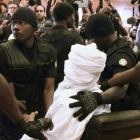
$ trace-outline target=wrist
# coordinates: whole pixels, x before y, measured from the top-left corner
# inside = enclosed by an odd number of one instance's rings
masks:
[[[101,88],[99,88],[103,91],[104,91],[110,88],[110,86],[108,82],[108,80],[104,80],[101,84]]]
[[[96,92],[93,92],[95,98],[97,103],[97,106],[103,104],[103,99],[100,93]]]
[[[23,131],[25,131],[28,127],[28,121],[24,118],[23,118],[15,125]]]

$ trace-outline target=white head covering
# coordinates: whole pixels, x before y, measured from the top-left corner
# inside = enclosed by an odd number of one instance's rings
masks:
[[[106,54],[98,50],[95,43],[93,43],[86,46],[77,44],[72,46],[71,51],[69,54],[69,59],[65,61],[65,65],[64,70],[65,73],[64,82],[71,87],[76,86],[82,86],[86,85],[87,86],[89,85],[94,86],[94,84],[96,84],[99,78],[99,77],[105,66],[106,58]]]

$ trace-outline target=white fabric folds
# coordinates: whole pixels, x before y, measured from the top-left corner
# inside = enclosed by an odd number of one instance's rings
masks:
[[[94,113],[94,115],[111,112],[110,111],[110,105],[101,105],[99,106],[84,119],[83,121],[79,122],[78,119],[73,117],[73,113],[74,113],[80,109],[79,107],[73,108],[69,108],[69,104],[77,101],[74,99],[69,98],[70,96],[77,95],[77,92],[82,90],[86,90],[96,92],[101,92],[97,83],[99,79],[100,74],[103,70],[105,66],[106,58],[106,54],[98,50],[97,49],[95,44],[94,43],[86,46],[77,44],[72,46],[71,51],[69,54],[69,59],[65,61],[65,68],[64,70],[65,74],[64,81],[59,84],[58,88],[54,94],[54,99],[53,103],[50,107],[45,117],[49,118],[53,118],[52,119],[54,126],[53,130],[48,129],[42,133],[49,139],[47,140],[80,140],[85,129],[85,127],[89,120],[92,116]],[[28,136],[24,136],[22,140],[30,140]]]
[[[97,49],[96,50],[96,46],[94,43],[86,46],[77,44],[72,46],[71,51],[69,54],[69,60],[66,60],[65,63],[65,67],[64,71],[66,76],[64,78],[65,85],[67,82],[69,86],[73,86],[78,88],[85,85],[85,84],[87,85],[83,88],[91,86],[93,87],[94,84],[96,84],[99,78],[100,74],[103,70],[105,66],[106,58],[106,54],[102,52]]]

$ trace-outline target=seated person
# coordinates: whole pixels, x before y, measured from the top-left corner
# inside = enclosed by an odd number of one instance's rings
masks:
[[[105,53],[102,52],[97,49],[96,50],[96,45],[93,43],[86,46],[80,45],[77,44],[72,46],[71,52],[69,54],[69,59],[65,61],[65,70],[64,68],[65,75],[64,79],[59,85],[54,95],[53,103],[50,107],[45,117],[49,117],[52,118],[53,126],[52,128],[43,132],[44,136],[48,138],[48,140],[78,140],[81,138],[84,131],[86,125],[92,116],[95,115],[105,113],[109,113],[110,111],[110,105],[108,104],[109,105],[104,104],[99,106],[86,117],[83,121],[79,122],[78,119],[73,117],[73,113],[78,110],[79,110],[79,107],[78,107],[71,109],[69,108],[69,104],[78,100],[74,99],[71,99],[76,95],[78,91],[85,90],[89,91],[98,92],[97,97],[100,92],[103,92],[99,89],[99,85],[97,83],[99,79],[100,75],[104,68],[105,67],[106,57]],[[24,135],[21,140],[32,140],[26,135]],[[81,115],[81,120],[85,116]]]

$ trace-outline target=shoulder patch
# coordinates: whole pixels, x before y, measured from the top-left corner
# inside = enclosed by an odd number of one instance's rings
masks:
[[[119,61],[119,65],[124,66],[128,65],[127,64],[127,60],[125,59],[120,59]]]

